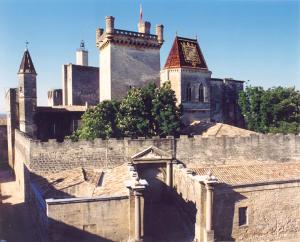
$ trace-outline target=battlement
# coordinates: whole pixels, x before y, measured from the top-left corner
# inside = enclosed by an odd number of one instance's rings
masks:
[[[198,166],[202,164],[243,164],[281,162],[292,161],[300,161],[300,135],[288,134],[290,135],[276,134],[264,134],[245,136],[239,136],[231,137],[227,136],[217,137],[212,136],[206,137],[198,135],[193,137],[183,136],[176,138],[169,136],[165,138],[154,137],[150,139],[142,137],[135,139],[128,138],[120,139],[96,139],[92,141],[81,140],[77,142],[72,142],[68,139],[61,143],[50,139],[47,143],[31,139],[16,129],[16,150],[27,150],[26,154],[30,156],[21,160],[30,161],[26,164],[29,169],[39,173],[43,173],[59,171],[78,167],[101,168],[114,167],[129,161],[131,156],[151,146],[156,147],[168,153],[177,160],[189,166]]]
[[[143,38],[147,38],[155,40],[159,39],[157,35],[149,34],[138,32],[130,31],[119,29],[115,29],[114,32],[114,34],[119,35],[125,35],[134,37]]]
[[[119,29],[114,28],[114,17],[108,16],[106,19],[106,30],[99,28],[96,31],[96,44],[97,48],[102,49],[109,43],[117,44],[122,45],[128,45],[140,47],[155,48],[160,48],[163,42],[163,25],[156,25],[156,35],[150,33],[150,26],[151,26],[150,22],[140,22],[138,32]]]

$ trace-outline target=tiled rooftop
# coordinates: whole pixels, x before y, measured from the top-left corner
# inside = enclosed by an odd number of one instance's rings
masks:
[[[41,193],[44,199],[51,198],[59,198],[82,197],[109,196],[122,196],[128,194],[128,190],[125,186],[124,181],[130,180],[130,174],[126,163],[122,165],[111,169],[104,170],[94,169],[89,169],[77,168],[60,172],[43,177],[32,174],[31,181],[35,184],[37,188]]]
[[[212,136],[219,137],[224,136],[222,135],[229,136],[249,136],[252,134],[256,134],[256,132],[236,127],[231,125],[220,123],[211,123],[196,121],[192,123],[183,130],[182,133],[185,134],[201,135],[204,137]]]
[[[197,69],[202,69],[206,70],[208,69],[204,58],[198,43],[197,39],[189,39],[181,37],[176,36],[175,41],[174,39],[173,45],[170,51],[164,67],[164,69],[173,68],[180,68],[185,67]]]
[[[223,183],[234,186],[237,185],[242,185],[264,183],[275,182],[300,180],[300,162],[298,163],[287,163],[265,164],[245,165],[241,165],[229,166],[229,165],[205,167],[190,168],[191,171],[198,175],[207,175],[209,171],[217,178],[219,183]]]

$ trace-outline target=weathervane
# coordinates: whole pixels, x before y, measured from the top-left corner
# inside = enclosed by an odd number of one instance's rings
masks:
[[[27,41],[25,42],[26,46],[26,50],[28,50],[28,46],[29,42]]]

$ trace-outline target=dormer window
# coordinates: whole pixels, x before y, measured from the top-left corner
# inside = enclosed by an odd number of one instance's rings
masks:
[[[191,102],[192,97],[192,93],[191,86],[190,84],[187,84],[186,91],[186,98],[187,102]]]
[[[199,87],[199,93],[198,98],[199,102],[204,102],[204,88],[202,82]]]

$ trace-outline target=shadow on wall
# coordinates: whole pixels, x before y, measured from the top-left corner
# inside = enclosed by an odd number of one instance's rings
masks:
[[[51,225],[48,232],[49,236],[46,236],[41,233],[38,225],[30,212],[29,206],[25,203],[13,204],[9,203],[5,203],[6,197],[1,197],[0,201],[0,240],[5,240],[11,242],[31,242],[35,241],[44,242],[86,242],[112,242],[112,241],[83,230],[63,223],[61,221],[57,221],[50,219],[48,221]]]
[[[165,168],[165,164],[138,164],[137,168],[140,178],[146,179],[149,185],[146,189],[144,196],[145,201],[144,206],[144,242],[193,242],[195,233],[196,209],[195,204],[183,200],[177,193],[172,191],[165,183],[166,177]]]
[[[56,220],[47,217],[46,212],[46,208],[45,199],[50,198],[69,198],[74,197],[63,191],[58,190],[54,188],[55,181],[48,183],[46,179],[36,174],[30,174],[32,180],[36,182],[43,187],[43,190],[37,190],[37,187],[35,185],[35,192],[33,189],[33,185],[30,192],[29,201],[30,208],[31,218],[34,222],[39,228],[41,240],[37,240],[35,241],[50,242],[65,242],[69,241],[76,242],[111,242],[112,240],[107,239],[101,236],[97,235],[97,230],[101,230],[96,224],[82,225],[84,226],[77,227],[67,224],[61,221]],[[57,182],[62,181],[59,178]],[[43,197],[39,195],[43,193]]]
[[[73,226],[68,225],[59,221],[49,219],[49,235],[50,233],[49,240],[46,242],[64,242],[68,241],[77,242],[112,242],[112,240],[107,239],[100,236],[92,233],[92,231],[96,228],[95,224],[94,227],[90,225],[88,227],[82,228],[77,228]]]
[[[234,221],[235,209],[235,204],[247,198],[246,197],[235,191],[229,186],[225,184],[220,184],[215,187],[215,190],[221,190],[226,189],[226,192],[219,194],[214,194],[214,210],[213,219],[214,223],[213,226],[215,233],[215,238],[219,241],[235,241],[235,238],[232,238],[232,234]],[[236,211],[236,216],[238,216],[238,211]]]

